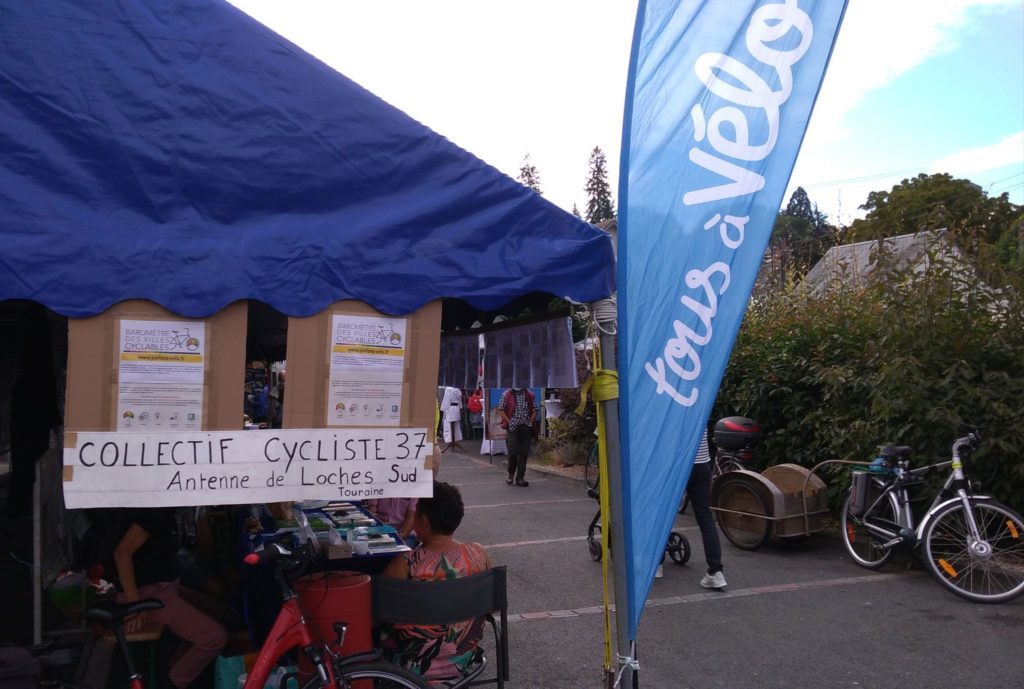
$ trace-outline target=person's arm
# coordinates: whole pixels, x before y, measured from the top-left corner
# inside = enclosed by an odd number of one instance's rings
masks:
[[[382,572],[381,575],[385,577],[400,579],[409,579],[409,569],[408,562],[404,554],[398,554],[391,560]]]
[[[415,516],[415,501],[409,503],[409,505],[402,522],[398,527],[398,534],[403,540],[408,537],[413,527],[413,523]]]
[[[133,559],[134,553],[149,539],[150,534],[137,524],[132,523],[114,550],[114,561],[123,590],[126,602],[134,602],[140,600],[140,596],[135,576]],[[125,621],[125,632],[133,632],[144,626],[145,613],[141,613]]]
[[[510,420],[510,419],[505,409],[508,392],[507,389],[502,395],[499,401],[497,412],[501,420],[507,424]]]

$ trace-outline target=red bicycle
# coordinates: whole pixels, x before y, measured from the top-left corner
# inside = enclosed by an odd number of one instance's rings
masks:
[[[244,560],[248,565],[273,564],[275,577],[282,595],[283,605],[242,689],[263,689],[274,668],[289,654],[299,651],[309,659],[313,672],[300,689],[430,689],[430,685],[422,678],[397,665],[381,660],[378,652],[361,653],[342,656],[333,649],[342,647],[348,625],[343,621],[334,622],[333,627],[336,637],[333,644],[327,644],[308,623],[293,587],[293,580],[315,560],[307,551],[294,552],[277,543],[269,543],[262,551],[248,555]],[[99,603],[83,611],[83,618],[111,628],[128,668],[130,689],[145,689],[141,675],[135,670],[123,631],[124,619],[137,613],[164,607],[158,599],[145,599],[128,604],[109,602]],[[282,682],[282,687],[296,674],[288,674]]]

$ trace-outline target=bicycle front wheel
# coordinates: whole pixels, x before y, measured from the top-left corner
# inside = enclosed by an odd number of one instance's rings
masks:
[[[587,460],[585,468],[585,482],[587,489],[596,490],[599,484],[599,453],[598,442],[595,442],[590,451]]]
[[[974,602],[994,603],[1008,601],[1024,592],[1024,521],[1016,512],[993,500],[969,498],[970,508],[981,540],[973,543],[967,513],[962,502],[951,503],[942,508],[932,517],[923,534],[926,562],[929,569],[942,585],[954,593]]]
[[[881,538],[872,534],[865,523],[868,520],[876,520],[881,524],[894,528],[897,521],[897,505],[892,497],[883,500],[867,514],[857,517],[851,511],[851,496],[848,492],[842,507],[840,522],[840,530],[843,543],[848,553],[855,563],[864,568],[876,570],[884,566],[893,557],[894,551],[890,548],[883,548]]]
[[[336,683],[336,689],[431,689],[431,685],[422,677],[394,664],[381,661],[372,661],[350,665],[341,669],[341,675]]]

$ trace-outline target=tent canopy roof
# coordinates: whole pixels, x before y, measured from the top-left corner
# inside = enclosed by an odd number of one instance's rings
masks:
[[[407,313],[436,298],[456,297],[480,309],[493,309],[520,295],[538,290],[584,302],[604,297],[614,290],[614,260],[608,235],[559,208],[417,122],[221,0],[181,0],[171,3],[136,0],[0,0],[0,227],[0,299],[29,298],[69,317],[91,316],[124,299],[143,297],[186,317],[204,317],[239,299],[259,300],[290,316],[310,315],[339,299],[357,299],[389,314]]]

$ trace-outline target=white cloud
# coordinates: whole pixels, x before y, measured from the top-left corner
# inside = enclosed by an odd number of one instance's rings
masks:
[[[952,51],[969,31],[978,12],[1016,6],[1021,0],[901,0],[897,2],[885,2],[881,0],[854,0],[849,4],[815,110],[807,140],[815,145],[822,145],[853,134],[843,123],[844,116],[858,105],[868,93],[881,88],[933,57]]]
[[[1011,135],[992,145],[959,151],[941,158],[932,164],[929,171],[933,173],[947,172],[956,176],[962,176],[1001,168],[1011,165],[1019,165],[1024,166],[1024,130],[1015,134]]]

